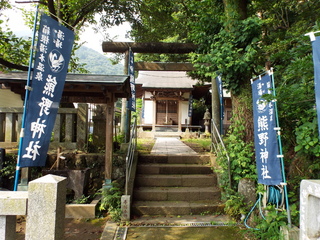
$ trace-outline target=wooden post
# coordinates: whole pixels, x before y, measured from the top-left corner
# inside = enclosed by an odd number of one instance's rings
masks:
[[[114,106],[114,94],[111,92],[107,92],[107,97],[106,118],[106,139],[105,160],[105,185],[106,187],[110,186],[112,178],[112,168],[113,148],[113,126]]]
[[[179,110],[182,109],[181,104],[182,104],[180,99],[179,99],[177,104],[178,118],[178,132],[182,132],[182,127],[181,123],[182,119],[181,120],[182,116],[182,112]]]
[[[156,127],[157,113],[156,115],[157,108],[156,99],[153,99],[153,110],[152,115],[153,113],[152,128],[152,132],[155,132],[156,131]]]

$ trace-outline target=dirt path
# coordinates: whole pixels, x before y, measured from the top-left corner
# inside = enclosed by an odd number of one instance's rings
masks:
[[[100,218],[98,219],[65,219],[65,236],[64,234],[65,239],[70,240],[93,240],[100,239],[101,235],[102,235],[105,224],[107,222],[107,218]],[[24,217],[19,217],[17,220],[16,230],[17,234],[17,240],[24,240],[25,236],[26,222]]]

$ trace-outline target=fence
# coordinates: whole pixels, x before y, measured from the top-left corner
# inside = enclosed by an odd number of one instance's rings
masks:
[[[131,179],[132,166],[137,143],[137,120],[135,117],[134,124],[132,125],[130,138],[129,143],[128,150],[126,158],[126,177],[125,190],[125,194],[127,195],[129,194],[128,189],[129,182]]]
[[[220,155],[224,155],[226,158],[228,165],[228,170],[229,186],[231,189],[232,180],[231,173],[230,158],[224,144],[223,140],[217,127],[213,119],[211,119],[211,138],[212,142],[211,144],[217,156]]]
[[[59,147],[70,149],[83,149],[87,143],[88,127],[88,108],[87,104],[78,104],[77,108],[59,108],[54,127],[51,140],[50,147],[52,149]],[[0,110],[0,148],[15,148],[18,146],[20,134],[21,124],[22,120],[23,108],[2,107]]]

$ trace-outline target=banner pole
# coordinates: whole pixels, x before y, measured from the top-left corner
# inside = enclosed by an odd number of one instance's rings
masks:
[[[31,90],[30,81],[32,68],[33,62],[34,49],[35,43],[36,27],[38,19],[38,5],[37,3],[35,17],[34,21],[33,34],[29,59],[28,74],[27,79],[27,83],[25,87],[26,91],[25,96],[22,121],[20,134],[19,145],[17,162],[15,176],[14,187],[14,191],[17,191],[18,181],[19,181],[20,167],[22,149],[23,141],[24,137],[25,123],[27,107],[28,97],[29,99],[29,93]]]
[[[288,223],[289,228],[292,228],[291,215],[289,203],[288,195],[286,178],[285,174],[284,163],[282,147],[282,144],[280,130],[279,130],[277,135],[279,147],[279,152],[282,174],[284,194],[285,196],[285,200],[287,213]],[[277,103],[278,102],[274,101],[274,105],[275,113],[276,124],[277,128],[280,129],[280,126],[278,116]],[[273,96],[276,97],[275,85],[274,81],[274,77],[273,70],[271,69],[270,73],[272,81]]]

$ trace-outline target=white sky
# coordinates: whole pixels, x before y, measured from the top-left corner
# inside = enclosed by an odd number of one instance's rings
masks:
[[[32,30],[24,24],[24,22],[21,11],[17,9],[12,10],[6,10],[1,13],[5,14],[9,18],[8,25],[13,32],[18,36],[32,36]],[[104,53],[102,51],[103,33],[95,33],[93,29],[89,26],[90,27],[85,28],[84,34],[83,32],[80,37],[81,42],[86,42],[84,45],[95,50],[100,53]],[[126,24],[108,29],[109,37],[113,39],[113,41],[131,41],[125,38],[125,33],[131,28],[127,22]],[[21,8],[30,8],[32,4],[14,4]],[[4,16],[0,15],[0,19],[4,19]],[[9,2],[14,3],[14,0],[12,0]]]

